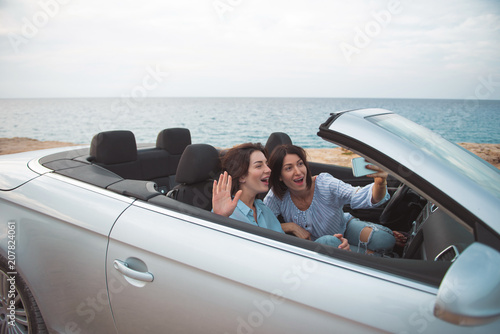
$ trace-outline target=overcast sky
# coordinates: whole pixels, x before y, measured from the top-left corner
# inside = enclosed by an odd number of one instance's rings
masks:
[[[329,0],[95,0],[0,0],[0,98],[61,97],[158,97],[165,96],[212,97],[239,96],[262,97],[338,97],[500,99],[500,2],[495,0],[387,1]]]

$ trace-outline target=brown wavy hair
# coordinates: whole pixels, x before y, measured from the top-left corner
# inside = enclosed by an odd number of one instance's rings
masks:
[[[239,189],[240,185],[240,178],[246,176],[248,172],[250,164],[250,158],[251,154],[255,151],[260,151],[267,157],[267,151],[261,143],[245,143],[236,146],[230,149],[226,152],[222,158],[222,170],[228,172],[232,179],[231,195],[232,193],[233,197]]]
[[[275,148],[272,153],[268,161],[268,165],[271,170],[271,175],[269,180],[270,186],[275,194],[278,198],[282,199],[284,195],[288,188],[283,181],[280,181],[281,173],[283,167],[283,163],[284,159],[287,154],[296,154],[303,161],[307,171],[306,176],[306,184],[308,189],[310,189],[312,185],[312,175],[308,163],[307,159],[307,155],[304,149],[295,145],[288,144],[284,145],[281,145]]]

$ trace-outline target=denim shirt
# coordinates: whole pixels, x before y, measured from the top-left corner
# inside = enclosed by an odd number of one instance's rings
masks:
[[[264,204],[261,199],[256,199],[254,202],[257,212],[257,222],[255,221],[252,208],[250,208],[240,200],[239,200],[235,209],[233,213],[230,217],[231,218],[257,226],[265,228],[279,232],[284,233],[281,227],[280,223],[274,214],[271,209]]]

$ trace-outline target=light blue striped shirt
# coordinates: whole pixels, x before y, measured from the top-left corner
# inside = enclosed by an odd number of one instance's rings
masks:
[[[388,200],[390,196],[387,192],[383,200],[375,204],[371,203],[373,183],[363,187],[355,187],[340,180],[335,178],[327,173],[320,173],[315,180],[315,188],[312,203],[306,211],[302,211],[297,208],[291,199],[290,192],[286,191],[282,200],[281,200],[270,190],[263,201],[273,212],[277,216],[281,214],[286,222],[294,222],[309,232],[313,240],[325,235],[332,235],[338,233],[344,234],[348,220],[353,216],[343,211],[343,206],[349,203],[352,209],[365,208],[369,208],[379,206]]]

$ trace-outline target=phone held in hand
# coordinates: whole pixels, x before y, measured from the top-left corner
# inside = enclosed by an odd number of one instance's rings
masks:
[[[352,162],[352,166],[353,174],[355,177],[359,177],[364,176],[370,174],[376,173],[376,171],[366,168],[366,164],[367,165],[371,164],[362,157],[357,157],[359,158],[353,158],[351,162]]]

